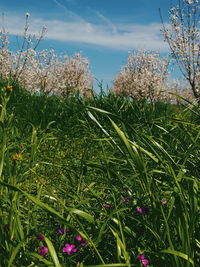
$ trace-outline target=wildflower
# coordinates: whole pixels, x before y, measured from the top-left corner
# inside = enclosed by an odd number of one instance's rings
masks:
[[[38,240],[43,241],[44,240],[44,236],[41,234],[37,234],[36,237]]]
[[[9,224],[4,224],[4,228],[5,230],[9,230],[10,226]]]
[[[66,229],[58,228],[57,231],[57,233],[62,235],[68,231]]]
[[[112,208],[111,207],[111,205],[107,204],[102,207],[106,209]]]
[[[136,257],[140,260],[144,259],[144,254],[140,254]]]
[[[163,204],[168,204],[168,201],[163,199],[159,201]]]
[[[148,209],[146,208],[140,208],[140,207],[136,209],[136,212],[140,214],[143,214],[148,213]]]
[[[74,238],[81,243],[79,244],[84,247],[85,245],[86,247],[87,242],[84,238],[79,235],[78,235]]]
[[[121,199],[125,202],[128,202],[132,199],[129,197],[124,197]]]
[[[82,248],[83,247],[87,245],[87,243],[85,239],[83,239],[80,244],[81,244]]]
[[[13,86],[12,85],[8,85],[7,88],[8,91],[12,93],[13,91]]]
[[[79,235],[78,234],[75,238],[76,240],[81,241],[83,238]]]
[[[140,261],[141,264],[145,266],[148,266],[149,265],[149,261],[147,258],[146,260],[144,254],[139,254],[137,257]]]
[[[67,255],[72,255],[70,254],[74,253],[78,251],[78,249],[74,247],[76,246],[72,244],[73,245],[71,245],[67,243],[66,242],[64,249],[63,247],[63,252],[69,254]]]
[[[27,17],[30,17],[30,13],[26,12],[28,13],[25,13],[26,18]]]
[[[13,155],[10,157],[14,160],[23,160],[23,157],[21,153],[17,153]]]
[[[148,266],[149,264],[149,260],[147,259],[142,259],[141,262],[144,266]]]
[[[40,248],[39,246],[37,253],[38,251],[38,254],[44,257],[45,257],[48,252],[48,248],[43,246],[41,246]]]

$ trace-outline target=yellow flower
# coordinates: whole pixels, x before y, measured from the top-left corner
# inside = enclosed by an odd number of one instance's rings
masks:
[[[9,92],[13,92],[13,86],[12,85],[8,85],[7,88],[7,89]]]
[[[21,153],[17,153],[13,155],[10,157],[14,160],[23,160],[23,157]]]

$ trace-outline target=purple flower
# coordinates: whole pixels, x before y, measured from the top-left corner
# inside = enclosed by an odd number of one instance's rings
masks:
[[[10,225],[8,224],[4,224],[4,229],[9,229],[10,227]]]
[[[143,209],[141,208],[137,208],[136,211],[141,214],[144,213]]]
[[[43,246],[41,247],[39,247],[37,253],[38,251],[38,254],[44,257],[45,257],[48,252],[48,248]]]
[[[141,264],[145,266],[148,266],[149,265],[149,261],[147,258],[146,260],[144,254],[139,254],[137,257],[140,261]]]
[[[81,241],[82,241],[83,238],[79,235],[78,234],[75,238],[76,240]]]
[[[112,208],[111,207],[111,205],[107,204],[102,207],[106,209]]]
[[[68,231],[66,229],[58,228],[57,230],[57,234],[58,233],[62,235]]]
[[[149,264],[149,260],[148,259],[145,259],[141,260],[141,262],[144,266],[148,266]]]
[[[83,239],[80,244],[81,244],[82,248],[83,247],[87,245],[87,241]]]
[[[41,234],[37,234],[36,237],[38,240],[43,241],[44,240],[44,236]]]
[[[87,242],[84,238],[79,235],[78,234],[75,238],[76,240],[80,242],[81,246],[84,246],[82,247],[86,246]]]
[[[139,254],[137,257],[140,261],[144,259],[144,257],[145,259],[144,254]]]
[[[67,243],[66,242],[64,249],[63,247],[63,252],[69,254],[67,255],[72,255],[70,254],[74,253],[78,251],[78,249],[74,247],[76,246],[72,244],[73,245],[71,245]]]
[[[168,201],[163,199],[159,201],[163,204],[168,204]]]
[[[137,207],[136,212],[140,214],[144,214],[148,213],[148,208],[138,208]]]
[[[121,199],[125,202],[128,202],[132,199],[129,197],[124,197]]]

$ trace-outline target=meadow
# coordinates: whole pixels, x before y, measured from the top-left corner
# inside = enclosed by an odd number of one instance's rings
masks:
[[[200,241],[199,237],[200,227],[199,189],[200,165],[200,107],[189,102],[184,105],[178,105],[161,102],[149,103],[145,100],[138,101],[102,92],[89,98],[83,98],[78,95],[72,97],[38,94],[32,94],[20,87],[16,82],[1,80],[0,129],[0,267],[53,266],[57,267],[116,266],[147,266],[151,267],[168,266],[185,267],[200,266]]]

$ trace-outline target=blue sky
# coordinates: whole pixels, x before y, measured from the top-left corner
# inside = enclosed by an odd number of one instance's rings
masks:
[[[57,54],[61,53],[72,55],[77,52],[82,52],[83,56],[87,57],[90,62],[90,68],[96,79],[104,81],[104,86],[108,85],[111,86],[111,82],[126,62],[128,55],[128,51],[134,51],[140,49],[145,49],[159,52],[163,55],[167,55],[169,51],[168,47],[159,32],[162,27],[159,15],[158,8],[161,8],[164,20],[168,21],[169,0],[71,0],[0,0],[0,11],[5,14],[5,27],[8,32],[13,35],[20,35],[23,31],[25,18],[24,14],[27,12],[31,14],[29,21],[31,33],[38,33],[44,25],[47,27],[47,33],[44,40],[40,44],[39,49],[45,49],[54,48]],[[11,37],[11,47],[16,47],[16,37]]]

